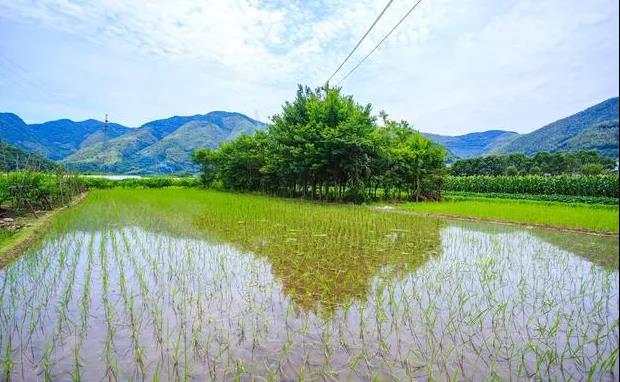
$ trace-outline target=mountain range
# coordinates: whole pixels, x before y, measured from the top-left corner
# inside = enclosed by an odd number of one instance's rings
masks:
[[[0,113],[0,139],[28,151],[40,154],[50,159],[58,161],[68,168],[88,172],[134,173],[138,174],[191,172],[195,169],[191,161],[191,152],[200,147],[217,147],[221,142],[232,139],[241,134],[251,134],[256,130],[265,128],[265,124],[238,113],[215,111],[204,115],[178,116],[149,122],[137,128],[132,128],[120,125],[93,120],[78,122],[65,119],[38,124],[27,124],[16,115],[9,113]]]
[[[429,139],[444,146],[455,156],[459,158],[468,158],[485,155],[496,154],[524,153],[529,156],[542,151],[552,152],[563,151],[594,150],[605,156],[618,158],[619,135],[619,97],[614,97],[577,113],[544,126],[527,134],[519,134],[514,132],[499,130],[492,130],[467,134],[458,136],[450,136],[424,133]]]
[[[216,147],[222,142],[265,128],[265,124],[239,113],[218,111],[190,116],[179,116],[148,122],[136,128],[91,119],[79,122],[64,119],[37,124],[27,124],[14,113],[0,113],[0,140],[24,150],[58,162],[68,168],[88,172],[102,172],[138,174],[195,172],[196,168],[191,161],[191,152],[200,147]],[[604,155],[618,158],[618,97],[610,99],[570,116],[549,124],[527,134],[498,130],[492,130],[453,136],[424,133],[429,139],[446,147],[452,160],[456,158],[469,158],[483,155],[522,152],[529,155],[542,151],[562,151],[595,150]]]

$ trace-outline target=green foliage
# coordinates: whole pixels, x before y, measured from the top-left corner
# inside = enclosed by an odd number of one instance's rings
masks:
[[[119,187],[122,188],[154,188],[177,187],[197,187],[201,185],[200,180],[192,176],[186,177],[156,176],[150,177],[123,179],[111,179],[100,177],[90,177],[86,176],[81,178],[81,180],[88,189],[107,189]]]
[[[370,198],[376,198],[380,189],[385,196],[400,196],[404,191],[410,199],[439,199],[443,181],[445,150],[415,131],[405,122],[390,121],[384,114],[384,128],[376,124],[369,105],[364,106],[356,103],[351,96],[343,96],[338,88],[321,88],[314,90],[300,86],[293,102],[285,102],[281,113],[273,117],[267,131],[250,136],[245,135],[223,144],[216,150],[202,149],[195,152],[193,159],[202,169],[202,178],[206,185],[220,180],[224,188],[241,191],[259,191],[279,195],[360,202]]]
[[[509,176],[516,176],[520,173],[519,172],[515,165],[511,165],[506,168],[506,175]]]
[[[529,175],[527,176],[478,176],[458,177],[452,176],[447,178],[445,190],[449,191],[487,193],[526,194],[547,195],[566,195],[619,198],[618,175],[584,176],[547,176]]]
[[[500,156],[496,155],[459,160],[453,163],[449,171],[451,175],[459,176],[482,175],[534,175],[547,174],[551,175],[572,174],[595,175],[613,170],[615,166],[616,160],[602,156],[594,151],[579,151],[577,152],[559,152],[553,153],[541,152],[529,157],[520,153]]]
[[[206,148],[202,148],[192,153],[192,161],[195,163],[200,164],[201,168],[201,175],[200,175],[202,183],[208,186],[212,185],[216,178],[218,169],[218,160],[216,151],[212,149]]]
[[[589,176],[601,175],[599,174],[603,173],[604,169],[603,165],[599,163],[588,163],[584,165],[583,165],[581,169],[581,173],[584,175]]]
[[[84,190],[83,182],[75,175],[65,173],[60,169],[53,173],[49,173],[26,171],[17,171],[8,173],[0,178],[0,203],[6,203],[10,209],[18,213],[27,211],[32,212],[39,210],[48,210],[59,206],[68,204],[75,196]]]
[[[38,154],[26,152],[19,148],[12,145],[0,141],[0,172],[5,172],[19,170],[50,171],[60,167],[54,162],[49,160]]]

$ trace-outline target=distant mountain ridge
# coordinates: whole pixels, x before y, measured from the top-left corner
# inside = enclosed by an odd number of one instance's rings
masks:
[[[428,138],[434,142],[442,145],[449,149],[457,158],[469,158],[479,156],[491,152],[500,146],[505,144],[516,138],[519,134],[514,132],[499,130],[488,130],[490,131],[470,133],[459,136],[446,136],[428,133],[422,133]]]
[[[618,158],[619,135],[619,97],[614,97],[567,117],[551,123],[527,134],[518,134],[513,132],[500,130],[492,130],[456,136],[452,136],[424,133],[431,140],[442,145],[459,158],[468,158],[492,154],[507,154],[520,152],[530,155],[543,151],[553,152],[564,151],[594,150],[603,155],[614,158]]]
[[[191,161],[191,152],[200,147],[217,147],[220,143],[234,138],[242,134],[251,134],[257,130],[265,129],[265,124],[240,113],[214,111],[209,113],[190,116],[175,116],[146,123],[139,127],[132,128],[112,123],[108,124],[104,138],[104,122],[92,119],[77,122],[65,119],[36,124],[27,124],[17,115],[10,113],[0,113],[0,140],[26,151],[36,153],[60,163],[67,168],[83,171],[142,174],[191,172],[197,170]],[[618,96],[600,103],[568,117],[558,120],[528,134],[499,130],[492,130],[453,136],[424,133],[431,140],[446,147],[451,157],[467,158],[484,155],[522,152],[529,155],[542,151],[563,151],[594,150],[609,157],[618,158]]]
[[[554,152],[559,151],[594,150],[604,155],[618,157],[619,98],[615,97],[595,105],[577,113],[544,126],[528,134],[524,134],[497,148],[497,153],[506,154],[520,152],[530,155],[542,151]]]
[[[103,137],[104,122],[98,121],[93,119],[77,122],[67,119],[63,119],[36,124],[27,124],[15,114],[9,113],[0,113],[0,139],[12,144],[24,150],[40,154],[51,160],[59,160],[87,145],[98,140]],[[107,138],[114,138],[131,130],[130,128],[117,124],[109,123],[107,129]]]
[[[195,168],[191,162],[191,152],[200,147],[216,147],[220,143],[244,133],[251,134],[256,130],[265,128],[265,124],[239,113],[219,111],[214,111],[204,115],[179,116],[148,122],[137,128],[132,128],[113,123],[108,124],[104,138],[104,123],[96,120],[89,120],[78,122],[65,119],[38,124],[27,124],[16,115],[11,113],[0,113],[0,138],[25,150],[39,154],[59,162],[68,168],[82,171],[136,173],[144,174],[153,173],[170,173],[191,171]]]

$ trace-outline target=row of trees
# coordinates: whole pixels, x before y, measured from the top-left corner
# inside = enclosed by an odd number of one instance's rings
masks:
[[[193,161],[201,166],[203,182],[208,185],[218,182],[226,189],[241,191],[259,191],[279,195],[338,200],[361,201],[370,198],[399,198],[404,194],[411,200],[439,198],[445,174],[445,150],[412,129],[408,123],[391,121],[385,113],[379,114],[384,126],[379,126],[371,113],[371,106],[357,104],[351,96],[344,96],[338,88],[325,87],[312,90],[308,87],[299,86],[295,100],[284,104],[281,113],[273,116],[267,130],[250,136],[244,135],[223,144],[217,149],[200,149],[193,154]]]
[[[453,163],[449,170],[450,174],[456,176],[490,175],[495,176],[505,175],[509,176],[526,175],[541,175],[545,174],[554,175],[596,175],[613,170],[616,164],[614,159],[602,156],[594,151],[579,151],[577,152],[557,152],[553,153],[541,152],[529,157],[521,153],[500,156],[496,155],[459,160]]]

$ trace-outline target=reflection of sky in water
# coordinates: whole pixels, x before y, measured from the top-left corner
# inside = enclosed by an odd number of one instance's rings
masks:
[[[439,380],[454,373],[462,379],[479,379],[491,376],[527,378],[535,374],[582,378],[590,365],[607,357],[618,345],[618,270],[607,270],[543,240],[531,232],[508,229],[486,232],[468,224],[446,225],[440,232],[442,254],[429,259],[408,275],[396,274],[387,265],[369,281],[370,290],[354,299],[346,299],[328,316],[297,303],[308,296],[322,296],[326,293],[286,287],[282,278],[293,269],[274,269],[268,258],[240,252],[233,246],[152,233],[135,226],[103,233],[78,231],[63,235],[49,235],[39,251],[26,255],[0,273],[0,349],[3,358],[10,347],[13,361],[12,378],[19,380],[41,379],[48,364],[53,379],[68,379],[79,369],[82,379],[91,380],[116,375],[121,379],[159,376],[166,379],[187,375],[198,378],[231,378],[241,371],[265,377],[293,378],[303,369],[307,377],[333,376],[338,379],[367,379],[375,374],[384,378],[429,378],[429,371]],[[599,336],[598,347],[585,340]],[[614,375],[601,373],[596,378],[613,379]],[[618,377],[618,361],[611,367]]]

